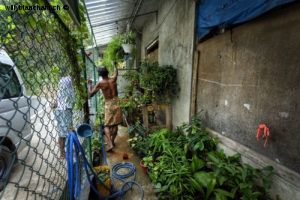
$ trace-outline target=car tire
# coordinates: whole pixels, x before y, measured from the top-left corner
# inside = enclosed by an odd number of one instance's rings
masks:
[[[12,153],[9,148],[3,145],[0,145],[0,191],[2,191],[6,185],[7,180],[11,170],[14,163],[15,157],[15,153]]]

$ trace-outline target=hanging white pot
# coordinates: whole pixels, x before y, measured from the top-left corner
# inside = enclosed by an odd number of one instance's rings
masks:
[[[122,44],[122,47],[125,53],[131,53],[133,49],[134,45],[130,44]]]

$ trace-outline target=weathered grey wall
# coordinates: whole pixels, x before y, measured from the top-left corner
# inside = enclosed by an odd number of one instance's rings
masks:
[[[218,137],[219,141],[218,146],[219,149],[223,149],[227,155],[233,155],[237,153],[242,154],[242,162],[250,165],[257,168],[262,168],[271,165],[274,169],[275,174],[272,178],[271,187],[268,192],[273,200],[277,199],[286,200],[290,200],[299,199],[300,195],[300,174],[266,157],[245,146],[238,143],[231,139],[216,132],[212,130],[209,130],[213,137]]]
[[[203,110],[204,122],[207,127],[230,138],[271,159],[295,171],[300,173],[300,136],[299,131],[300,119],[300,23],[300,3],[275,9],[257,19],[239,26],[230,31],[199,44],[197,48],[200,53],[197,80],[197,111]],[[265,149],[261,138],[258,142],[255,137],[259,124],[265,124],[269,127],[271,135]]]
[[[159,43],[158,60],[160,65],[171,65],[177,69],[178,79],[181,90],[177,97],[172,99],[172,121],[173,127],[189,120],[190,110],[191,82],[192,71],[194,34],[195,12],[195,2],[190,0],[166,0],[159,2],[158,17],[153,16],[145,26],[143,30],[141,46],[142,50],[142,56],[145,57],[145,48],[155,39],[159,36]]]
[[[193,85],[193,90],[198,91],[194,94],[191,93],[193,54],[195,6],[195,1],[187,0],[166,0],[160,1],[157,19],[154,14],[143,29],[141,41],[141,57],[145,57],[145,49],[154,39],[159,38],[159,64],[164,65],[172,65],[177,68],[181,90],[177,98],[172,99],[172,117],[173,127],[189,120],[190,113],[190,103],[192,95],[196,95],[196,112],[203,110],[203,120],[206,126],[212,129],[212,135],[220,138],[220,146],[227,154],[240,153],[243,157],[243,161],[257,167],[272,165],[276,173],[271,191],[273,198],[277,195],[282,199],[296,199],[300,193],[300,183],[299,179],[300,165],[300,148],[297,144],[300,138],[299,130],[300,80],[300,3],[295,3],[290,6],[285,6],[264,15],[257,19],[239,26],[230,31],[199,44],[197,48],[199,52],[199,65],[196,71],[197,84]],[[266,149],[261,138],[258,142],[255,137],[258,125],[264,123],[270,128],[271,134]]]

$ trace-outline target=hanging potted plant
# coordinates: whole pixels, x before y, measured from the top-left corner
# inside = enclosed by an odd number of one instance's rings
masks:
[[[120,38],[122,46],[123,49],[125,53],[131,53],[133,49],[135,44],[136,44],[136,34],[133,32],[131,31],[127,33],[121,35]]]
[[[103,58],[101,58],[101,64],[107,67],[109,71],[113,71],[113,67],[112,63],[115,61],[118,63],[120,63],[124,61],[124,53],[123,49],[121,45],[121,38],[113,35],[112,40],[110,43],[109,42],[106,48],[103,52]]]
[[[157,62],[153,62],[149,60],[146,59],[141,63],[140,68],[140,86],[145,90],[145,94],[146,94],[151,98],[152,104],[153,102],[162,103],[167,103],[171,100],[169,99],[171,95],[175,95],[178,93],[179,89],[177,79],[177,74],[176,69],[171,66],[172,65],[160,66]]]

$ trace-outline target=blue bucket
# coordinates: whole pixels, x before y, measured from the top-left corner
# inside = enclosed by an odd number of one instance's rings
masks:
[[[92,136],[92,127],[88,124],[82,124],[78,126],[77,129],[77,134],[81,137],[85,137],[83,138],[90,137]]]

